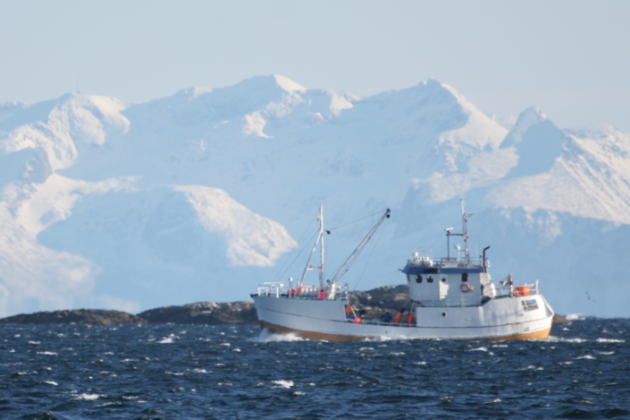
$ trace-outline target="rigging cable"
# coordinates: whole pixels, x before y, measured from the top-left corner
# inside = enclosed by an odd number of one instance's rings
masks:
[[[332,229],[327,229],[327,230],[329,234],[332,232],[348,226],[355,223],[365,220],[372,217],[376,215],[382,214],[385,211],[383,210],[374,213],[360,219],[338,226]]]
[[[371,261],[374,252],[378,246],[378,245],[383,234],[387,227],[387,223],[381,231],[378,236],[374,246],[366,263],[362,272],[354,286],[353,291],[356,291],[358,285],[362,279],[366,269]]]
[[[356,261],[358,257],[361,253],[365,249],[367,244],[375,234],[379,227],[384,221],[390,217],[390,208],[385,213],[379,220],[376,225],[372,228],[368,234],[350,256],[333,277],[332,282],[335,283],[343,277],[343,276]]]
[[[306,246],[310,241],[306,242],[305,243],[305,244],[293,260],[289,263],[284,272],[274,278],[274,282],[276,282],[280,280],[288,270],[295,261],[301,254],[304,250]],[[318,217],[315,217],[315,218],[311,220],[297,242],[299,244],[302,240],[310,228],[310,227],[313,222],[313,221],[318,219]],[[286,263],[287,265],[288,258],[283,265],[279,270],[279,271],[285,268]],[[292,253],[294,252],[293,250]]]

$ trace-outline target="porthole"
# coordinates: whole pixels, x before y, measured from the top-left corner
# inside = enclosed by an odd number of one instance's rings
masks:
[[[429,283],[433,283],[433,279],[432,276],[428,276],[427,278],[427,282]]]
[[[442,278],[441,281],[444,283],[446,283],[446,278]]]
[[[444,311],[442,314],[443,317],[446,317],[447,315],[446,311],[445,313]]]

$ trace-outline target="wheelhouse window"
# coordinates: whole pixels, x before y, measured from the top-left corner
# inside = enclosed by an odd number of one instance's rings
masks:
[[[416,283],[422,283],[422,276],[420,275],[416,275]]]
[[[427,278],[427,282],[429,283],[433,283],[433,279],[432,276],[428,276]]]

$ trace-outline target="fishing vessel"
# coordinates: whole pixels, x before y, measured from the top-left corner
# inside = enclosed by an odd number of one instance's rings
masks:
[[[546,339],[551,331],[554,312],[540,292],[538,282],[516,285],[511,273],[499,282],[494,283],[488,271],[487,246],[478,258],[469,255],[467,225],[470,214],[465,213],[462,198],[462,233],[454,233],[452,228],[446,228],[447,256],[434,260],[429,252],[415,251],[400,271],[405,275],[408,286],[408,301],[396,316],[387,316],[376,319],[364,319],[352,306],[351,293],[346,286],[337,285],[340,279],[383,222],[391,216],[389,208],[338,271],[329,280],[325,280],[324,261],[324,238],[325,234],[323,208],[319,212],[319,232],[301,277],[295,281],[290,277],[287,285],[279,282],[258,284],[258,292],[252,295],[262,329],[277,334],[293,334],[307,339],[341,341],[387,338],[411,338],[491,341],[523,339],[528,340]],[[450,240],[452,236],[463,237],[465,249],[457,248],[457,257],[450,257]],[[304,282],[308,271],[319,271],[319,284],[309,285]],[[320,264],[315,267],[311,264],[318,248]]]

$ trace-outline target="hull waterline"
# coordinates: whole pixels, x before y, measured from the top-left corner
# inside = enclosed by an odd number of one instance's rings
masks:
[[[333,334],[322,333],[314,331],[309,331],[290,328],[264,321],[260,321],[261,330],[268,330],[270,333],[287,335],[292,334],[303,339],[314,340],[319,340],[333,342],[357,341],[374,340],[382,337],[357,336]],[[528,333],[496,337],[466,339],[462,341],[471,341],[490,342],[514,340],[543,340],[547,339],[551,331],[551,327],[542,330]]]

